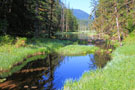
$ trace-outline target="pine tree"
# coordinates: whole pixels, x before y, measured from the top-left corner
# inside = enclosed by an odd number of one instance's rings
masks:
[[[121,44],[122,37],[123,38],[129,33],[127,32],[131,32],[135,29],[134,24],[135,23],[134,20],[135,16],[132,14],[135,13],[135,10],[133,9],[135,4],[134,0],[108,0],[110,1],[106,0],[99,0],[99,3],[96,8],[95,15],[95,20],[94,20],[92,25],[92,29],[94,29],[98,32],[99,32],[102,37],[103,35],[101,34],[107,34],[109,35],[111,39],[115,39],[117,35],[117,38]]]

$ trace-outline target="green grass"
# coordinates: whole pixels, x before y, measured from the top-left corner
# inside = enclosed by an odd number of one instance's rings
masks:
[[[1,40],[0,47],[0,77],[6,77],[17,71],[18,71],[23,67],[29,62],[40,59],[44,56],[44,58],[50,53],[57,53],[61,55],[71,56],[78,55],[86,54],[90,53],[94,53],[98,48],[97,48],[93,46],[72,45],[69,44],[75,44],[75,42],[73,42],[66,40],[49,39],[43,38],[34,38],[30,39],[22,38],[13,39],[12,37],[6,36],[4,37],[0,37],[0,42]],[[32,55],[39,52],[46,55],[40,55],[29,57],[28,56]],[[21,63],[20,65],[16,65],[19,63]],[[10,39],[11,37],[12,39],[12,40]],[[23,60],[26,59],[25,61]]]
[[[97,49],[98,51],[98,48],[94,46],[90,46],[80,45],[70,45],[66,46],[57,50],[56,53],[57,53],[64,56],[71,56],[84,55],[91,53],[94,53]]]
[[[84,74],[80,80],[74,82],[70,80],[68,81],[67,82],[64,87],[64,90],[134,90],[135,88],[135,55],[135,34],[133,34],[127,37],[123,42],[124,45],[122,47],[118,47],[112,54],[112,61],[109,62],[104,69],[97,69],[96,71],[92,71],[85,73]]]
[[[64,34],[69,35],[75,35],[76,33],[76,35],[79,34],[94,35],[96,35],[96,32],[92,31],[80,31],[76,32],[57,32],[56,35],[60,35]]]
[[[2,74],[2,71],[10,71],[13,67],[16,64],[20,62],[23,62],[25,58],[26,59],[29,59],[28,56],[32,55],[39,52],[42,53],[46,54],[46,55],[57,50],[58,49],[64,46],[73,43],[69,41],[62,41],[55,39],[48,39],[40,38],[36,39],[34,38],[26,41],[28,42],[26,43],[25,43],[21,41],[25,39],[20,38],[17,40],[13,40],[9,43],[5,43],[4,45],[1,41],[0,50],[0,74]],[[3,38],[2,40],[4,41]],[[11,43],[12,41],[12,45]],[[40,58],[39,56],[38,58]]]
[[[1,71],[4,70],[10,69],[13,65],[19,62],[23,61],[24,58],[27,58],[27,56],[31,55],[37,52],[46,51],[46,48],[41,48],[43,49],[39,48],[33,48],[25,47],[15,48],[17,47],[10,45],[6,45],[8,46],[4,46],[0,47],[0,69]]]
[[[11,75],[15,72],[19,71],[26,65],[28,65],[26,64],[32,61],[40,59],[44,59],[47,55],[37,55],[39,56],[35,56],[27,59],[26,61],[22,62],[22,64],[12,67],[8,72],[4,72],[0,74],[0,76],[1,78],[5,78]]]

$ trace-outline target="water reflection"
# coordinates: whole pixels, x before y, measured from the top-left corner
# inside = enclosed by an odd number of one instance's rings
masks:
[[[98,58],[99,54],[91,54],[84,56],[76,56],[70,57],[66,56],[66,57],[55,55],[57,54],[50,54],[46,59],[42,60],[32,61],[34,62],[29,63],[20,71],[7,78],[7,81],[0,83],[0,90],[58,90],[58,89],[63,87],[65,81],[68,79],[78,80],[82,75],[85,71],[94,70],[98,67],[97,66],[101,67],[104,66],[105,63],[97,63],[100,62],[104,62],[103,59],[101,59],[102,56]],[[103,65],[100,65],[101,64]]]
[[[55,35],[57,38],[62,39],[74,40],[78,39],[79,40],[84,40],[93,39],[94,37],[94,35],[87,35],[89,34],[85,32],[83,33],[75,33],[77,34],[73,33],[72,34],[68,33],[70,34],[66,33],[68,34],[65,33],[57,35]],[[97,38],[96,36],[95,38]]]
[[[63,83],[67,80],[65,79],[70,79],[70,78],[74,80],[78,80],[82,75],[85,71],[91,70],[95,70],[96,68],[96,64],[95,67],[91,67],[90,69],[89,64],[93,64],[93,63],[89,57],[89,55],[86,56],[79,56],[69,57],[65,57],[64,59],[60,64],[60,66],[55,69],[54,78],[55,78],[54,81],[55,84],[54,87],[59,88],[60,88],[65,84]],[[55,83],[55,82],[59,82],[60,83]],[[91,56],[93,56],[92,54]]]
[[[84,32],[86,33],[81,33],[71,34],[65,33],[63,34],[55,35],[56,37],[57,38],[61,40],[66,40],[77,41],[78,43],[79,44],[83,45],[81,44],[86,45],[100,45],[105,44],[105,40],[104,40],[100,38],[99,37],[98,35],[94,35]]]

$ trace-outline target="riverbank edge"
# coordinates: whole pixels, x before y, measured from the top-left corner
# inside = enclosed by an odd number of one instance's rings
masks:
[[[14,64],[11,68],[4,71],[1,71],[0,76],[1,77],[0,81],[0,83],[2,79],[7,77],[18,71],[19,71],[28,63],[39,59],[43,59],[47,57],[47,55],[43,53],[39,52],[37,52],[41,54],[36,55],[36,53],[32,55],[29,55],[28,58],[25,58],[21,61]],[[29,58],[29,56],[30,56],[30,57]]]
[[[61,52],[57,52],[63,48],[71,45],[74,47],[75,46],[76,48],[83,47],[80,45],[73,45],[74,43],[75,42],[66,43],[66,45],[63,41],[62,44],[57,42],[58,43],[51,43],[53,44],[49,46],[49,49],[48,46],[46,46],[42,45],[42,46],[35,49],[34,52],[29,52],[31,53],[27,52],[28,53],[30,54],[26,54],[22,56],[24,57],[19,58],[22,60],[16,60],[16,62],[14,64],[10,65],[10,68],[3,70],[2,68],[0,71],[0,77],[3,78],[7,77],[11,75],[17,71],[19,71],[24,65],[22,67],[21,65],[26,62],[28,63],[32,61],[35,60],[42,59],[42,57],[37,57],[40,56],[45,56],[50,55],[48,54],[55,52],[53,53],[57,53],[60,54],[65,52],[67,51]],[[97,50],[98,50],[96,46],[95,48],[94,45],[92,48],[87,46],[82,46],[85,47],[86,47],[88,51],[89,48],[89,53],[95,52],[94,51]],[[16,66],[20,66],[18,69],[16,67]],[[26,47],[19,47],[22,48],[28,48]],[[70,48],[66,48],[68,49],[72,48],[72,47],[68,47]],[[32,51],[33,51],[33,49],[29,49]],[[35,45],[31,46],[34,47],[34,46]],[[46,43],[41,43],[44,44]],[[86,50],[81,50],[84,51]],[[23,55],[23,50],[22,53]],[[88,53],[83,53],[86,54]],[[52,40],[51,42],[53,42]],[[93,48],[94,50],[93,52]],[[19,55],[21,55],[20,53]],[[15,67],[16,69],[14,69]],[[31,59],[32,57],[32,60]]]
[[[79,81],[75,81],[69,80],[65,83],[64,90],[90,90],[88,89],[95,90],[133,90],[135,87],[134,85],[135,81],[134,77],[135,71],[134,67],[135,65],[135,33],[131,33],[123,42],[123,46],[121,47],[117,47],[116,50],[113,51],[112,55],[112,59],[111,61],[107,63],[106,67],[103,69],[98,69],[95,71],[91,71],[84,73],[84,74]]]
[[[50,39],[45,39],[41,38],[43,39],[34,39],[33,42],[31,42],[19,47],[15,47],[19,45],[14,44],[10,44],[8,43],[1,46],[0,47],[0,55],[1,61],[0,61],[2,65],[0,67],[0,77],[3,78],[10,76],[11,74],[15,72],[14,67],[22,65],[24,62],[28,62],[27,63],[34,60],[43,59],[42,57],[44,57],[53,52],[58,49],[63,47],[69,44],[71,44],[74,42],[62,41],[55,39],[56,40]],[[18,69],[17,70],[17,71],[21,69],[22,68]],[[19,38],[20,40],[22,39],[20,38]],[[29,41],[31,41],[30,39]]]

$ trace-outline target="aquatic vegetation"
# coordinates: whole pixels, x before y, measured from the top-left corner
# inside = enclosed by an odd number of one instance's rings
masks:
[[[112,61],[110,61],[104,69],[97,69],[96,71],[92,71],[85,73],[79,81],[74,81],[76,82],[70,81],[69,81],[65,84],[64,89],[65,90],[133,90],[135,87],[134,82],[135,84],[135,80],[134,76],[135,72],[134,65],[135,67],[135,34],[134,34],[132,35],[131,35],[123,41],[123,45],[124,44],[122,47],[118,47],[112,54]]]
[[[69,56],[80,55],[84,55],[88,54],[93,53],[100,48],[93,46],[77,45],[69,45],[67,46],[66,46],[57,50],[56,53],[61,54],[59,55]]]

